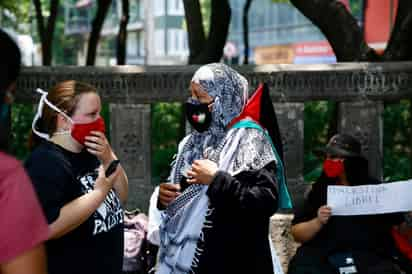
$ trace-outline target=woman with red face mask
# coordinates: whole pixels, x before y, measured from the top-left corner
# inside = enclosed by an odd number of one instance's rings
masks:
[[[333,209],[326,205],[327,197],[327,189],[329,185],[342,185],[349,186],[379,184],[379,181],[370,177],[368,169],[368,161],[361,155],[361,144],[357,139],[349,135],[337,134],[331,138],[326,147],[318,151],[322,153],[324,158],[322,175],[314,184],[302,204],[296,207],[291,231],[295,240],[301,244],[289,265],[288,274],[328,274],[345,273],[390,274],[400,273],[399,269],[392,262],[392,256],[396,250],[390,233],[392,225],[401,223],[403,219],[402,214],[361,215],[355,216],[331,216]]]
[[[128,189],[127,177],[122,167],[118,166],[114,173],[106,178],[105,171],[111,163],[117,158],[105,136],[105,128],[104,121],[100,115],[101,109],[101,102],[95,88],[89,85],[75,81],[66,81],[58,84],[48,92],[37,90],[42,94],[33,123],[31,140],[33,150],[25,164],[41,203],[50,228],[50,237],[46,244],[49,274],[97,273],[102,274],[116,274],[121,272],[123,255],[123,212],[122,205],[126,200]]]

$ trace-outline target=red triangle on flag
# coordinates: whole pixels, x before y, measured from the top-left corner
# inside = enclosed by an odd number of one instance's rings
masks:
[[[244,109],[243,110],[239,115],[239,116],[235,118],[229,123],[228,128],[232,127],[233,125],[243,119],[248,118],[259,124],[261,112],[261,98],[263,93],[264,85],[260,84],[257,89],[254,93],[251,98],[249,98]]]

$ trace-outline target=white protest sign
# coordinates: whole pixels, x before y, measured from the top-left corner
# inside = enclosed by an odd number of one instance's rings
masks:
[[[412,211],[412,180],[406,180],[408,181],[403,181],[374,185],[348,186],[328,186],[327,197],[327,205],[332,208],[332,215],[358,215],[379,214],[397,212]]]

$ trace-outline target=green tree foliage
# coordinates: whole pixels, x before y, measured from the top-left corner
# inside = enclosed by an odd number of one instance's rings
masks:
[[[411,160],[409,156],[411,152],[411,142],[410,138],[412,132],[410,120],[412,119],[410,109],[410,100],[404,100],[397,104],[386,105],[383,116],[384,122],[383,156],[384,168],[384,176],[386,181],[395,181],[412,177]]]
[[[33,105],[23,104],[14,104],[12,108],[12,137],[11,150],[14,155],[19,159],[23,160],[27,157],[28,153],[28,139],[31,129],[32,119],[35,113]]]
[[[59,11],[60,16],[58,16],[56,23],[56,27],[55,34],[53,40],[54,40],[53,45],[53,64],[58,65],[77,65],[77,52],[80,50],[81,42],[79,41],[80,37],[72,35],[64,35],[65,24],[64,19],[63,13],[64,15],[64,10],[62,6],[60,6]]]
[[[328,126],[329,117],[330,117],[333,103],[325,101],[316,101],[305,103],[304,114],[304,152],[305,150],[304,159],[304,175],[305,181],[310,182],[315,180],[320,175],[321,169],[321,159],[313,153],[313,149],[324,146],[327,142]]]
[[[157,103],[152,105],[152,170],[153,182],[157,184],[161,180],[165,180],[169,174],[170,170],[170,164],[173,160],[173,156],[177,153],[177,146],[180,138],[179,133],[182,127],[181,123],[183,115],[181,105],[180,103]]]
[[[17,1],[13,0],[0,0],[0,9],[4,9],[7,10],[15,16],[18,20],[19,18],[18,23],[24,23],[28,22],[29,15],[31,2],[29,1],[31,0],[21,0]]]

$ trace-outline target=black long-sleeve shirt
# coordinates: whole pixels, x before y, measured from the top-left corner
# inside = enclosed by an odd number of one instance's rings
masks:
[[[276,169],[275,163],[271,162],[263,168],[257,171],[245,171],[233,176],[221,170],[217,173],[207,192],[213,209],[206,217],[206,225],[202,230],[202,239],[198,242],[198,246],[203,252],[195,258],[197,262],[193,273],[200,274],[221,274],[225,273],[248,274],[254,273],[265,274],[273,273],[273,269],[269,243],[269,224],[270,218],[276,211],[278,207],[278,186],[275,175]]]

